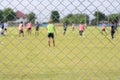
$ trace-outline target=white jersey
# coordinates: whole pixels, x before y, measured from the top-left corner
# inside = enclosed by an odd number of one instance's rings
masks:
[[[1,35],[3,31],[0,27],[0,35]]]
[[[8,24],[6,23],[4,23],[4,29],[8,27]]]

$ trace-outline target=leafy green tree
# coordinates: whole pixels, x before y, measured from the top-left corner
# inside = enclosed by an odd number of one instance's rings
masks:
[[[63,18],[62,22],[67,22],[69,24],[73,22],[75,18],[76,17],[72,14],[68,14],[67,16]]]
[[[94,15],[95,17],[94,21],[93,19],[94,23],[91,24],[95,24],[95,25],[99,23],[99,21],[103,21],[107,19],[106,18],[105,14],[99,11],[95,11]]]
[[[28,21],[31,21],[33,24],[35,21],[36,17],[35,13],[32,12],[28,14],[27,17]]]
[[[4,21],[10,20],[8,21],[12,20],[15,20],[16,18],[16,13],[10,8],[6,8],[3,10],[3,13]]]
[[[4,11],[0,10],[0,22],[3,21],[3,12]]]
[[[99,11],[96,11],[94,14],[96,20],[101,21],[101,20],[105,20],[106,17],[105,14]]]
[[[53,22],[58,23],[60,22],[60,15],[58,11],[52,11],[51,14],[50,18]]]
[[[81,22],[87,23],[88,25],[89,21],[89,16],[86,14],[69,14],[63,18],[62,21],[65,22],[65,20],[68,24],[72,24],[70,23],[74,22],[78,24]]]
[[[86,14],[80,14],[79,16],[80,22],[83,22],[88,24],[89,22],[89,16]]]
[[[120,17],[120,16],[119,12],[118,14],[111,14],[107,16],[108,20],[111,21],[113,20],[116,21],[114,20],[118,21]]]

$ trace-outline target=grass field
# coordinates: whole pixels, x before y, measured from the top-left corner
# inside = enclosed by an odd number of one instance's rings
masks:
[[[66,33],[67,34],[63,36],[63,29],[62,27],[58,27],[56,28],[57,32],[57,35],[55,35],[56,46],[54,48],[51,44],[51,47],[48,47],[47,42],[47,32],[45,28],[41,27],[40,26],[39,36],[35,36],[34,33],[34,29],[31,36],[27,36],[25,32],[25,37],[18,37],[18,29],[14,27],[10,27],[9,26],[8,31],[6,36],[0,36],[0,80],[120,80],[120,46],[119,41],[120,43],[120,31],[116,32],[115,35],[115,39],[112,40],[110,34],[110,29],[109,27],[107,31],[108,35],[107,36],[103,35],[100,33],[101,29],[100,27],[94,28],[96,27],[87,27],[87,28],[84,33],[84,36],[79,36],[77,28],[73,31],[72,32],[71,27],[69,27]]]

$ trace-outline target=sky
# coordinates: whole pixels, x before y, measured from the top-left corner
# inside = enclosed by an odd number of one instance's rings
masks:
[[[8,8],[9,7],[13,9],[15,11],[19,10],[20,11],[26,14],[31,13],[29,12],[34,12],[36,14],[37,18],[38,21],[40,22],[44,22],[49,20],[51,13],[51,11],[56,10],[59,12],[61,18],[62,18],[67,15],[71,13],[74,14],[81,13],[85,13],[89,15],[91,20],[93,17],[94,19],[93,13],[94,15],[94,12],[98,10],[106,14],[107,15],[111,14],[112,13],[120,13],[120,0],[0,0],[0,9],[3,10],[4,8]]]

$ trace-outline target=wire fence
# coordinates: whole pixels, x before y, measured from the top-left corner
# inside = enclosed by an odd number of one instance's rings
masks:
[[[120,38],[119,34],[120,34],[119,28],[120,20],[120,0],[0,0],[0,80],[120,80],[120,51],[119,46]],[[54,34],[54,39],[50,38],[50,41],[49,41],[47,29],[51,19],[57,32]],[[23,27],[21,29],[21,23]]]

